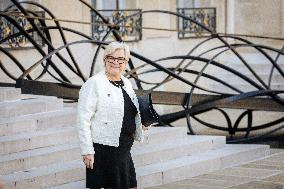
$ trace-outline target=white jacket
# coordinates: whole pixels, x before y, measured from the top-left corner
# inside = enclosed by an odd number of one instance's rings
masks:
[[[93,147],[93,142],[116,147],[119,146],[119,140],[124,114],[124,101],[122,89],[114,86],[110,83],[104,71],[102,71],[88,79],[82,86],[80,90],[77,111],[77,125],[80,143],[81,153],[83,155],[95,153]],[[134,139],[141,142],[143,141],[143,133],[140,114],[138,101],[135,93],[129,80],[123,76],[121,77],[124,83],[123,88],[127,93],[136,107],[138,112],[135,118],[136,128]]]

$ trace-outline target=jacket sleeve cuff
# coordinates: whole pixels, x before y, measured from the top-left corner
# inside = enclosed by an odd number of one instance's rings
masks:
[[[81,147],[81,155],[95,154],[95,152],[93,148],[93,147],[89,149],[82,149]]]

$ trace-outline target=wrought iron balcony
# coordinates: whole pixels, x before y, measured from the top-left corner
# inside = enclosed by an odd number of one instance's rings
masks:
[[[134,41],[138,41],[142,39],[142,18],[141,14],[138,14],[134,16],[128,17],[130,15],[138,13],[142,11],[141,9],[122,9],[120,10],[99,10],[99,12],[107,18],[109,22],[114,24],[114,29],[117,30],[123,41],[127,41],[129,42]],[[97,14],[93,13],[92,16],[92,36],[97,40],[102,40],[103,38],[107,33],[110,30],[107,24],[102,24],[102,21]]]
[[[190,18],[194,20],[208,28],[213,32],[217,31],[216,30],[216,8],[177,8],[177,12]],[[177,21],[178,33],[178,38],[180,39],[191,38],[207,36],[211,34],[203,28],[199,26],[195,23],[190,21],[190,20],[182,18],[183,17],[178,17]]]
[[[28,39],[23,35],[19,33],[19,31],[15,26],[14,24],[13,24],[4,17],[0,17],[0,41],[7,38],[7,37],[11,37],[3,43],[1,45],[2,47],[7,48],[13,49],[24,48],[33,48],[33,45],[31,45]],[[24,14],[18,11],[7,11],[9,12],[5,12],[5,14],[8,14],[10,18],[14,19],[21,27],[23,29],[28,32],[31,37],[41,46],[45,45],[39,35],[36,32],[32,31],[28,31],[33,29],[32,25],[28,21],[26,17],[24,17]],[[38,17],[44,18],[45,16],[45,12],[43,11],[35,11],[33,16]],[[36,25],[41,29],[42,25],[39,20],[35,19],[34,21]],[[43,19],[41,22],[44,22]],[[16,34],[20,34],[20,35],[16,35]]]

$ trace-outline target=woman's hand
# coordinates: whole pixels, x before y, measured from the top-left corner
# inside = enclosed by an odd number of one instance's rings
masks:
[[[83,155],[83,159],[84,163],[85,164],[87,168],[93,169],[94,159],[94,155],[92,154],[86,154],[88,155]]]

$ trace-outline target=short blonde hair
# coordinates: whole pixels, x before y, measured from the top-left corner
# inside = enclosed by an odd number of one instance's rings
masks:
[[[103,56],[103,60],[104,59],[108,56],[114,52],[118,49],[123,49],[125,54],[125,59],[128,61],[130,57],[130,53],[129,46],[126,44],[122,42],[119,42],[115,41],[110,43],[106,46]]]

